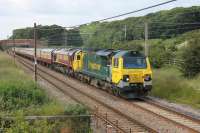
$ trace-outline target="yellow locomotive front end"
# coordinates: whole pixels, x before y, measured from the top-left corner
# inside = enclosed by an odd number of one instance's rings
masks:
[[[119,95],[123,96],[127,98],[136,98],[146,96],[148,93],[152,88],[152,72],[149,60],[148,58],[138,52],[134,51],[119,51],[112,59],[112,75],[113,91],[115,95]]]

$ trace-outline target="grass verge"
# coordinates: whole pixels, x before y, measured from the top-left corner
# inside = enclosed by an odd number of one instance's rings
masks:
[[[165,99],[173,102],[190,105],[191,106],[199,109],[200,107],[200,91],[198,87],[200,86],[199,78],[197,77],[194,79],[187,79],[182,77],[181,72],[180,72],[175,68],[161,68],[163,69],[158,69],[154,70],[153,85],[153,89],[151,93],[151,95],[157,97]]]
[[[30,123],[30,122],[24,120],[24,116],[29,115],[71,115],[88,114],[86,108],[80,105],[68,105],[64,106],[56,101],[49,98],[42,89],[37,85],[34,82],[29,75],[26,74],[14,64],[13,60],[9,56],[4,53],[0,52],[0,129],[2,129],[6,132],[16,133],[27,132],[35,132],[39,133],[48,132],[58,132],[62,129],[68,130],[69,132],[73,132],[74,129],[81,128],[89,128],[88,119],[71,119],[63,121],[58,121],[50,122],[46,120],[38,120]],[[6,116],[12,116],[17,118],[11,123],[5,123],[1,121],[1,117],[5,117]]]

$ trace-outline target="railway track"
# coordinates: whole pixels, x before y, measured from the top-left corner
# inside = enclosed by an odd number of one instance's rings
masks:
[[[118,128],[118,131],[125,132],[138,132],[200,132],[200,122],[199,120],[183,114],[170,109],[155,103],[155,102],[146,99],[142,101],[132,101],[132,102],[117,98],[120,106],[124,105],[122,106],[128,107],[126,111],[127,112],[120,111],[120,109],[116,107],[113,111],[113,105],[108,105],[109,102],[105,102],[98,100],[98,97],[91,96],[91,94],[85,93],[81,91],[75,87],[58,77],[47,72],[45,72],[44,68],[40,67],[39,68],[39,75],[45,77],[45,75],[55,80],[60,80],[56,82],[58,83],[56,84],[62,84],[66,86],[67,86],[73,90],[77,90],[76,91],[81,94],[70,94],[73,98],[86,105],[90,108],[95,112],[98,110],[98,112],[106,112],[101,114],[107,115],[102,119],[106,118],[110,120],[111,126],[113,123],[113,126]],[[28,67],[31,68],[32,64],[31,62],[26,60],[21,57],[18,57]],[[63,93],[67,93],[66,90],[62,89]],[[77,97],[79,98],[83,98],[84,100],[77,99]],[[90,99],[90,102],[86,102],[88,101],[85,99]],[[115,117],[116,119],[114,120],[111,119]],[[55,85],[55,82],[51,83]],[[55,87],[59,89],[59,86]],[[98,91],[100,90],[96,89],[94,90]],[[98,109],[96,108],[98,105]],[[105,94],[108,95],[110,94]]]
[[[142,124],[141,124],[130,117],[124,114],[118,110],[108,105],[103,102],[96,99],[90,95],[84,93],[80,91],[79,90],[68,83],[63,79],[59,78],[54,75],[53,75],[47,71],[44,70],[39,67],[38,70],[38,74],[41,78],[45,80],[70,97],[78,102],[83,104],[87,106],[98,118],[104,120],[108,126],[109,125],[110,125],[115,128],[115,131],[121,133],[127,133],[142,132],[140,133],[149,132],[154,132],[156,131],[152,129]],[[34,71],[34,69],[31,62],[18,56],[18,58],[17,56],[19,62],[32,71]]]
[[[190,114],[187,113],[189,112],[185,112],[172,108],[168,107],[170,106],[165,106],[162,104],[153,100],[152,99],[147,97],[148,98],[143,99],[146,104],[147,102],[147,104],[152,106],[154,110],[151,111],[156,113],[158,113],[163,115],[164,117],[164,114],[168,113],[168,115],[165,115],[165,117],[169,117],[169,119],[174,119],[174,121],[183,125],[185,125],[195,129],[198,131],[200,131],[200,117],[194,116]],[[186,124],[188,123],[191,123],[191,125]]]
[[[168,125],[169,123],[168,127],[172,127],[169,125],[174,124],[173,129],[177,128],[177,131],[181,132],[185,131],[190,132],[200,132],[200,120],[189,116],[171,109],[163,106],[153,101],[145,99],[145,101],[143,98],[143,101],[131,102],[132,106],[133,106],[136,108],[138,108],[144,111],[144,113],[142,114],[148,113],[149,117],[151,115],[155,117],[153,118],[157,118],[160,119],[160,123],[161,125],[163,121],[167,122]],[[166,129],[166,133],[167,131],[172,132],[172,130],[168,129],[168,131]],[[153,123],[149,123],[147,124],[152,124],[153,127]]]

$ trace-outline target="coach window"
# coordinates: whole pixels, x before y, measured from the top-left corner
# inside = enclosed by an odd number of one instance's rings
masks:
[[[114,58],[114,67],[116,67],[117,68],[119,63],[118,60],[118,58]]]

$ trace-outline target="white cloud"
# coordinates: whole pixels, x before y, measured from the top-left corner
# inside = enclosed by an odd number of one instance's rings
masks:
[[[104,18],[138,9],[159,3],[163,2],[163,0],[125,0],[127,1],[121,0],[0,0],[0,28],[1,30],[0,35],[0,39],[5,38],[11,34],[12,30],[18,28],[23,27],[32,26],[34,22],[45,25],[48,24],[56,24],[64,26],[70,26],[79,24],[91,21],[98,19]],[[165,9],[170,9],[177,6],[189,6],[196,5],[196,6],[200,5],[200,0],[179,0],[179,1],[169,4],[152,9],[132,15],[126,16],[127,17],[134,16],[143,15],[147,13]]]

